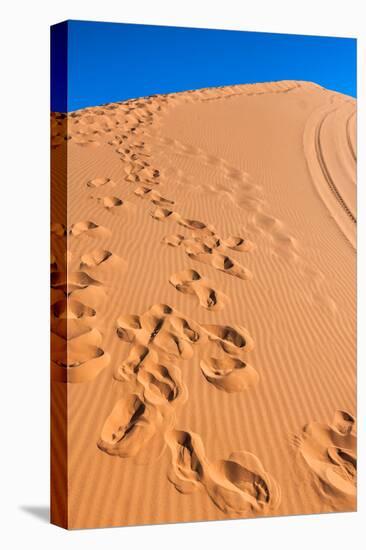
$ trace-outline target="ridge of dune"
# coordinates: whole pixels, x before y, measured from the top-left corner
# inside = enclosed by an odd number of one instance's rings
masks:
[[[52,113],[51,122],[53,182],[51,242],[51,313],[54,428],[62,440],[54,465],[59,480],[67,478],[68,503],[63,503],[67,526],[76,528],[307,513],[355,509],[356,490],[355,421],[355,326],[356,100],[305,81],[282,81],[209,88],[147,97],[82,109],[68,114]],[[67,473],[63,472],[59,453],[67,453]],[[61,510],[62,492],[58,483],[54,496]]]
[[[182,91],[174,92],[163,94],[154,94],[146,96],[141,96],[136,98],[105,103],[97,106],[92,106],[86,107],[65,113],[59,113],[53,112],[52,115],[58,114],[63,117],[75,117],[79,113],[89,113],[94,110],[98,111],[112,105],[120,105],[125,103],[149,100],[157,97],[162,98],[184,97],[191,94],[198,96],[203,93],[210,94],[216,93],[226,95],[230,95],[234,92],[242,93],[247,95],[269,93],[283,92],[285,93],[297,88],[305,88],[317,90],[323,90],[342,97],[350,97],[340,92],[330,91],[319,84],[311,81],[293,80],[282,80],[280,81],[272,81],[252,83],[226,85],[220,86],[214,86],[197,89],[189,89]],[[212,99],[216,99],[215,95]]]

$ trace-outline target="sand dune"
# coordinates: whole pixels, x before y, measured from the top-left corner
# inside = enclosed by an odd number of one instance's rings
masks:
[[[51,246],[52,521],[70,528],[92,527],[355,510],[356,504],[355,358],[356,100],[306,82],[279,82],[205,89],[133,100],[80,110],[69,114],[51,114],[52,178]]]

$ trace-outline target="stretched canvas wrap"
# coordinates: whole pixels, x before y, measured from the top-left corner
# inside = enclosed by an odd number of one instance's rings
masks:
[[[356,367],[355,362],[356,154],[356,39],[120,24],[67,21],[51,27],[51,162],[52,166],[51,279],[51,522],[68,529],[348,511],[356,510]]]

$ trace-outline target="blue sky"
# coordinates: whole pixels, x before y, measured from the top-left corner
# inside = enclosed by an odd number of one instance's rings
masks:
[[[51,39],[51,109],[59,111],[70,111],[85,107],[153,94],[167,93],[212,86],[290,79],[313,81],[327,88],[356,97],[356,39],[216,30],[125,24],[75,21],[68,21],[52,27]]]

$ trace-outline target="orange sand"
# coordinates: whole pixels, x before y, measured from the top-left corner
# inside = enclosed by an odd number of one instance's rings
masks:
[[[52,257],[51,261],[52,397],[52,522],[71,528],[93,527],[354,510],[356,505],[355,410],[355,250],[356,192],[355,100],[310,83],[286,81],[273,83],[215,88],[141,99],[81,110],[68,115],[52,114]]]

